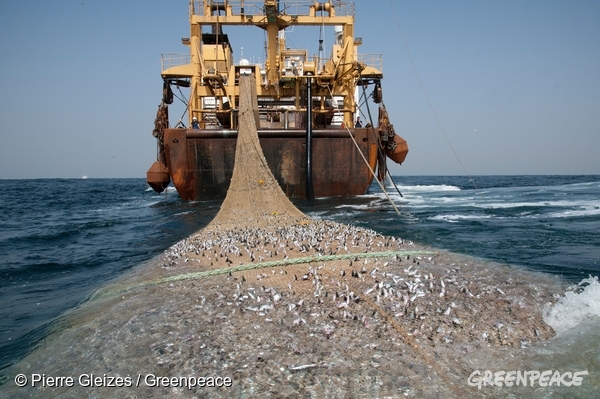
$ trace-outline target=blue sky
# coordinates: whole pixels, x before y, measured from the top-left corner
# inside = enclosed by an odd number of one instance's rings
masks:
[[[383,53],[384,101],[397,132],[408,140],[410,151],[404,165],[391,167],[394,175],[460,175],[465,173],[448,142],[449,141],[469,174],[600,174],[600,34],[600,1],[433,1],[356,1],[357,17],[356,35],[364,38],[360,53]],[[185,51],[179,40],[189,34],[187,0],[121,1],[104,0],[0,1],[0,86],[3,90],[0,99],[0,178],[93,177],[143,177],[156,156],[155,140],[151,135],[156,110],[161,98],[160,53]],[[255,35],[229,36],[237,55],[243,46],[245,58],[262,57],[262,35],[258,30]],[[287,41],[315,50],[319,36],[316,30],[313,36],[290,31]],[[427,103],[426,94],[430,101],[443,131]],[[407,53],[404,38],[415,66]]]

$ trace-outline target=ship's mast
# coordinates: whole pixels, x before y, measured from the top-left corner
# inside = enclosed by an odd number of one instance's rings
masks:
[[[190,50],[191,63],[193,67],[193,74],[191,78],[191,85],[190,102],[188,106],[190,111],[189,114],[190,118],[194,117],[198,117],[193,110],[197,110],[201,108],[201,97],[197,95],[196,88],[200,87],[204,66],[202,65],[201,44],[201,29],[200,25],[193,23],[192,19],[195,12],[194,1],[190,1]]]
[[[277,38],[281,29],[285,29],[285,26],[280,26],[279,19],[279,0],[265,0],[266,27],[267,39],[267,59],[265,67],[266,69],[269,86],[276,86],[279,79],[279,63]]]

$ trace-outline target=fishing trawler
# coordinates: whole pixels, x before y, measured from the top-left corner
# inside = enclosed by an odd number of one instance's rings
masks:
[[[360,54],[358,50],[363,40],[355,35],[355,3],[337,1],[317,2],[302,0],[225,1],[191,0],[189,4],[190,36],[182,39],[182,44],[189,48],[189,55],[162,54],[163,97],[158,108],[153,135],[157,140],[157,160],[147,172],[147,182],[156,192],[162,192],[172,180],[182,200],[224,199],[232,176],[238,126],[239,78],[243,75],[254,75],[256,82],[256,101],[258,105],[258,136],[266,161],[286,196],[306,198],[361,195],[366,193],[374,177],[382,181],[388,174],[387,157],[401,165],[408,152],[407,142],[395,133],[383,103],[382,90],[382,56],[377,54]],[[265,30],[265,62],[253,62],[241,57],[236,63],[230,38],[223,30],[233,26]],[[308,49],[292,48],[286,40],[286,30],[307,27],[316,30],[314,37],[319,44],[318,54],[310,55]],[[169,107],[174,101],[174,88],[189,90],[189,97],[184,97],[187,125],[180,120],[170,128]],[[323,53],[324,29],[332,29],[333,37],[330,55],[326,58]],[[378,106],[377,121],[372,121],[367,99]],[[362,116],[363,124],[356,121]]]

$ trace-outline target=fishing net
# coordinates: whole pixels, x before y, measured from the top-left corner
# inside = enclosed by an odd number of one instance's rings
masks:
[[[516,346],[523,335],[532,340],[550,336],[551,332],[538,318],[530,318],[530,308],[510,311],[519,324],[508,334],[485,335],[486,328],[497,322],[502,291],[485,271],[470,272],[470,282],[458,276],[461,268],[437,269],[437,254],[394,237],[386,237],[371,230],[307,217],[286,196],[275,179],[264,157],[257,134],[258,112],[255,79],[244,75],[240,80],[239,128],[233,175],[227,195],[217,215],[204,229],[175,245],[167,252],[165,267],[177,269],[177,273],[154,282],[182,284],[221,275],[230,283],[219,285],[216,301],[208,306],[239,306],[240,317],[228,317],[240,330],[225,338],[235,345],[252,334],[247,323],[262,322],[259,335],[265,340],[276,339],[277,335],[304,330],[309,337],[316,334],[325,340],[335,337],[329,347],[308,345],[295,338],[285,340],[297,359],[291,364],[280,358],[289,371],[330,368],[335,365],[349,374],[362,373],[361,366],[342,367],[343,351],[350,348],[358,358],[368,358],[375,347],[393,351],[401,347],[401,353],[418,360],[419,370],[394,370],[394,365],[410,366],[411,360],[394,357],[369,362],[372,369],[383,368],[388,390],[393,378],[431,378],[434,374],[442,383],[441,392],[461,392],[448,366],[439,366],[439,359],[448,357],[448,352],[426,350],[422,345],[464,345],[479,334],[484,334],[486,343]],[[487,300],[466,305],[464,297],[474,298],[485,294]],[[337,353],[327,362],[322,355],[327,353]],[[268,325],[278,319],[279,327],[274,330]],[[427,392],[421,383],[416,392]],[[239,346],[236,351],[243,353],[248,351]],[[467,324],[477,326],[465,331]],[[306,357],[307,352],[321,352]],[[372,386],[364,392],[373,393]]]
[[[483,393],[465,388],[466,377],[475,369],[500,368],[520,357],[519,344],[548,338],[553,332],[541,319],[541,307],[553,297],[552,283],[532,285],[529,278],[505,266],[477,265],[474,260],[451,254],[441,253],[359,227],[310,218],[295,207],[279,187],[266,162],[257,135],[258,108],[253,77],[240,77],[239,129],[233,176],[227,196],[215,218],[203,229],[170,247],[163,256],[98,292],[86,304],[62,319],[43,350],[36,351],[11,371],[52,370],[57,375],[73,375],[78,372],[179,377],[209,375],[232,376],[234,387],[210,392],[197,387],[190,389],[203,397],[474,397]],[[110,391],[117,397],[180,397],[186,391],[138,386]],[[63,397],[83,397],[93,394],[90,388],[55,389],[51,394]],[[26,387],[18,393],[36,395],[35,389]],[[507,361],[497,360],[501,352]],[[478,354],[463,358],[470,351]]]
[[[273,175],[266,161],[258,138],[257,129],[259,115],[255,79],[251,76],[241,76],[239,86],[240,91],[239,102],[239,128],[236,148],[234,170],[228,192],[218,214],[205,230],[235,228],[250,226],[265,228],[293,223],[306,216],[294,206],[283,192]]]
[[[210,270],[180,277],[185,278],[272,268],[277,266],[286,268],[285,274],[305,276],[307,266],[317,261],[325,261],[334,266],[322,269],[321,273],[340,273],[340,265],[368,258],[396,257],[417,252],[398,252],[398,244],[395,239],[385,238],[375,232],[337,223],[309,218],[296,207],[285,194],[274,177],[266,161],[258,138],[257,129],[259,115],[255,79],[251,76],[241,76],[239,83],[240,93],[239,102],[239,128],[232,179],[225,199],[213,220],[205,228],[171,248],[170,263],[182,257],[202,264],[202,269]],[[290,285],[288,278],[272,275],[271,281],[281,286]]]

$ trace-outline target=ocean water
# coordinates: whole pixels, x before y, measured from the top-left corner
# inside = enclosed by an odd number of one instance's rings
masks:
[[[172,188],[160,195],[149,189],[144,179],[42,179],[38,180],[0,180],[0,305],[0,370],[16,362],[30,351],[62,313],[82,302],[96,289],[135,266],[161,253],[171,245],[206,225],[218,212],[220,201],[182,202]],[[588,278],[583,296],[566,297],[550,316],[560,326],[598,325],[600,318],[600,292],[597,281],[588,277],[600,275],[600,175],[581,176],[478,176],[471,179],[464,177],[425,176],[414,177],[398,176],[393,179],[402,195],[388,182],[387,197],[375,183],[367,195],[346,199],[295,200],[296,205],[310,216],[371,228],[381,233],[456,252],[558,275],[574,284]],[[578,339],[583,343],[596,338],[587,328]],[[597,344],[592,354],[600,360]],[[395,212],[389,200],[395,203],[400,213]]]
[[[315,214],[342,222],[357,224],[374,229],[384,234],[394,235],[447,250],[561,275],[574,281],[600,273],[600,175],[590,176],[478,176],[471,179],[462,176],[442,177],[437,176],[395,177],[394,181],[402,197],[393,185],[386,183],[387,197],[377,184],[373,184],[368,195],[352,199],[345,204],[339,204],[334,200],[323,200],[323,209],[315,210]],[[399,216],[390,204],[390,199],[398,206]]]

